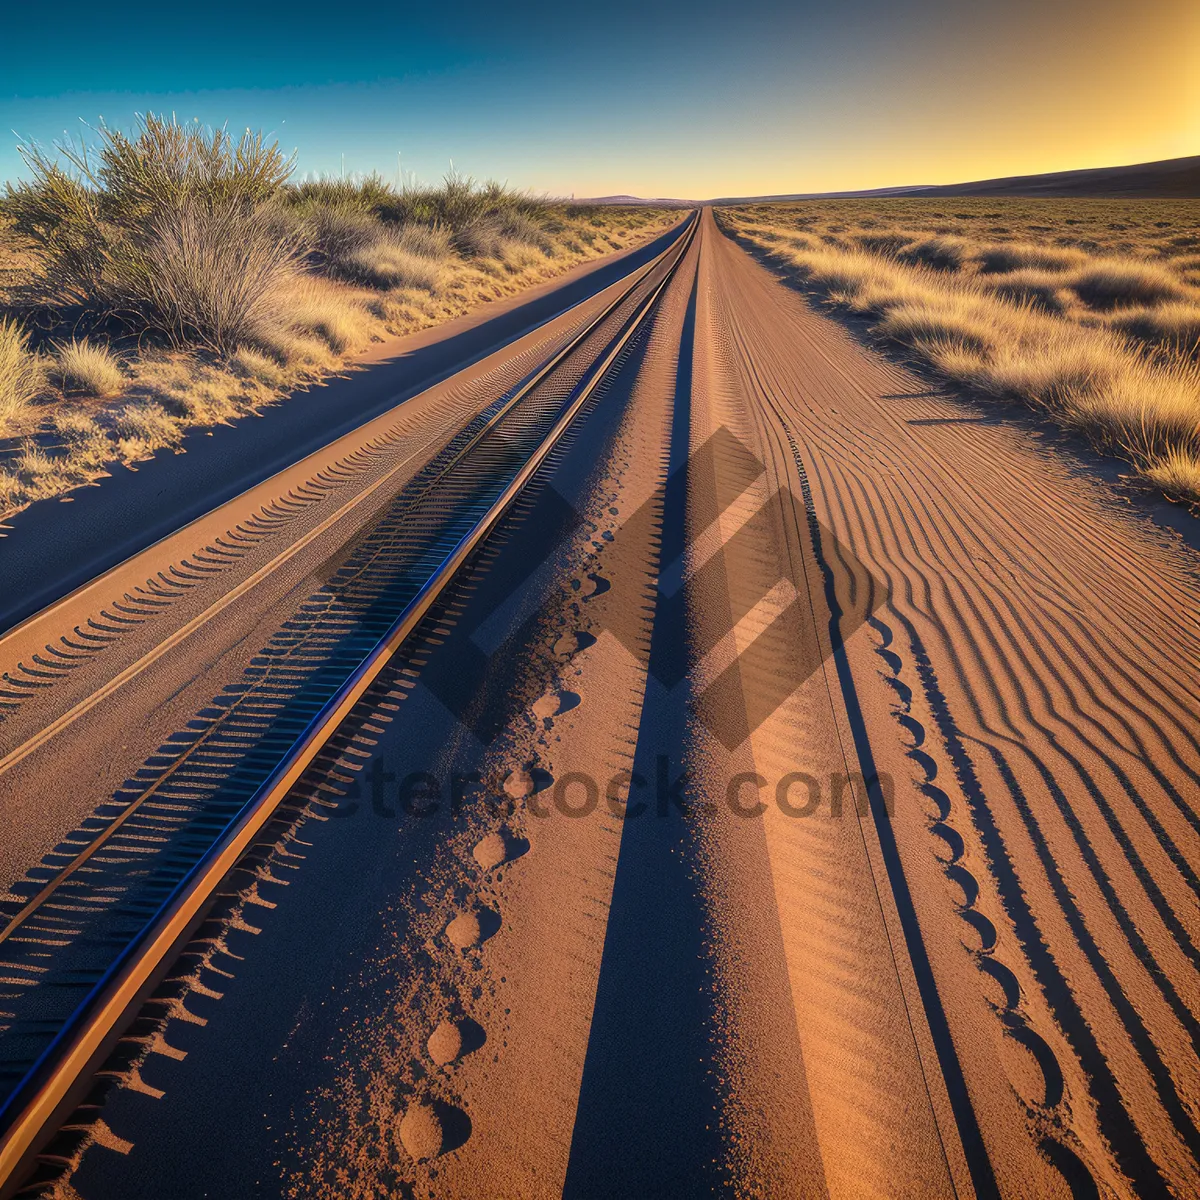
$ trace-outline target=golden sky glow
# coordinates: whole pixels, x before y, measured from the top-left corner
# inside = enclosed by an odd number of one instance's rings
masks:
[[[140,110],[171,111],[209,123],[263,128],[297,149],[300,172],[363,171],[408,172],[433,180],[449,165],[549,193],[667,195],[700,198],[933,183],[1145,161],[1200,153],[1200,0],[855,0],[740,0],[695,0],[687,6],[608,0],[602,11],[535,0],[514,7],[473,0],[449,9],[400,11],[344,0],[340,22],[322,21],[316,0],[238,10],[239,38],[229,38],[217,14],[200,26],[170,8],[156,22],[122,22],[71,0],[51,13],[29,5],[13,13],[18,41],[53,36],[56,54],[11,61],[0,106],[0,126],[47,143],[99,117],[126,126]],[[19,173],[15,137],[0,143],[0,176]]]

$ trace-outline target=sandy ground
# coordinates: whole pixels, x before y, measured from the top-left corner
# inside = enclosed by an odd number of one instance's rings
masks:
[[[720,236],[709,218],[643,341],[473,572],[384,681],[296,798],[309,808],[232,888],[226,911],[185,959],[143,1060],[103,1107],[103,1128],[59,1191],[62,1196],[664,1196],[1189,1195],[1200,1189],[1197,964],[1200,756],[1197,556],[1134,510],[1122,507],[1062,449],[945,395],[861,345]]]
[[[175,532],[0,637],[0,816],[11,831],[0,846],[0,895],[62,840],[80,836],[76,831],[130,772],[225,685],[240,678],[247,659],[305,599],[337,551],[373,522],[381,508],[468,419],[561,347],[625,285],[615,284],[431,389],[387,411]],[[146,504],[123,508],[133,525]],[[96,744],[110,745],[118,753],[95,755]],[[123,734],[113,747],[111,730]]]

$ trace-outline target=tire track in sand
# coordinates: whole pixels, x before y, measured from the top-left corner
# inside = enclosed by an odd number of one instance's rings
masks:
[[[1198,857],[1194,804],[1200,749],[1196,712],[1195,562],[1128,513],[1118,513],[1086,482],[1020,432],[998,423],[955,424],[956,407],[864,350],[728,247],[734,335],[795,428],[811,472],[814,509],[844,545],[890,588],[886,621],[910,646],[924,708],[942,706],[937,738],[954,750],[939,780],[971,819],[957,823],[985,911],[1022,989],[1021,1005],[1063,1070],[1066,1100],[1060,1133],[1102,1187],[1127,1195],[1191,1189],[1197,1179],[1193,1114],[1197,1111],[1194,879]],[[956,1016],[955,1030],[999,1165],[1019,1148],[1020,1128],[995,1122],[1002,1111],[976,1037]],[[872,735],[888,759],[865,655],[880,659],[866,643],[850,652],[867,698]],[[953,1012],[969,1012],[968,991],[940,949],[937,977]],[[902,821],[900,847],[908,870],[922,875],[915,841]],[[921,920],[937,928],[935,896],[918,895]],[[834,553],[840,591],[849,569]],[[937,415],[936,425],[904,418]]]

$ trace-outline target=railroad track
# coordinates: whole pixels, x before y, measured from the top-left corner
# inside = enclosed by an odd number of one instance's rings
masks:
[[[86,827],[86,834],[26,884],[27,894],[0,905],[0,1197],[15,1194],[44,1144],[74,1107],[140,1005],[203,919],[215,891],[397,650],[489,535],[644,326],[696,234],[695,219],[683,235],[575,335],[521,382],[477,413],[385,506],[374,523],[329,564],[325,580],[251,661],[244,674],[150,756]],[[174,584],[164,579],[163,603]]]

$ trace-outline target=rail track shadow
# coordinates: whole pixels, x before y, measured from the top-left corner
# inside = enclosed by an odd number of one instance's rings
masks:
[[[678,852],[687,835],[686,818],[678,806],[660,802],[654,819],[628,820],[623,832],[564,1191],[566,1197],[626,1195],[646,1197],[708,1194],[719,1187],[718,1086],[708,1065],[712,1059],[710,981],[706,973],[702,935],[704,915],[688,856]],[[684,622],[663,619],[660,612],[651,635],[647,687],[633,771],[667,793],[682,764],[662,761],[661,747],[684,745],[688,715],[688,683],[667,687],[687,653]],[[693,283],[681,340],[672,425],[671,478],[681,484],[686,474],[677,469],[687,456],[696,296]],[[684,545],[684,487],[668,487],[664,499],[661,534],[663,563],[672,561]]]

